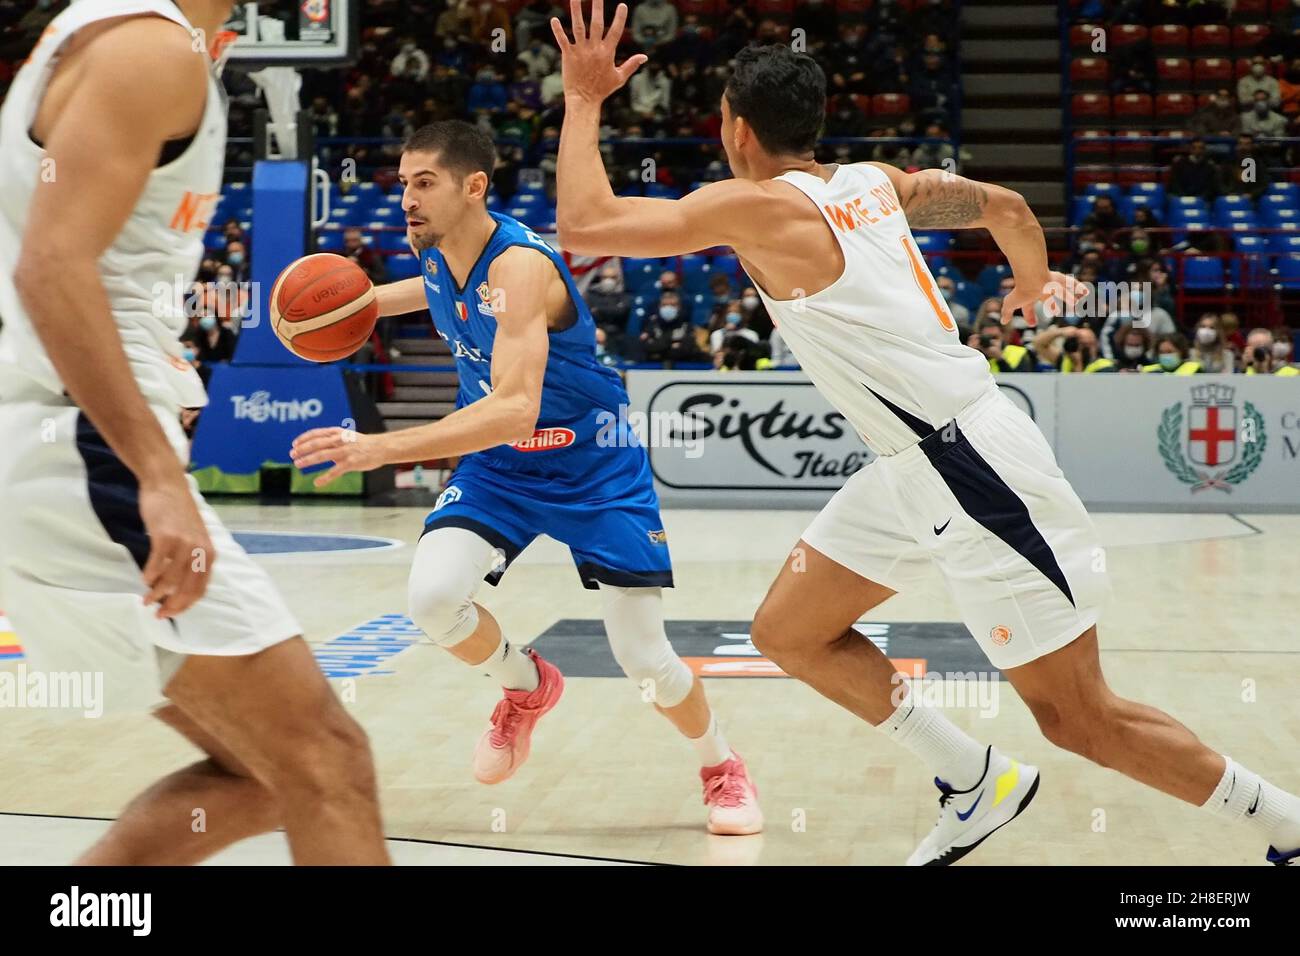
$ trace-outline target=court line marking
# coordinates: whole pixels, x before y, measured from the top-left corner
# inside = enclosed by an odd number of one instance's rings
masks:
[[[307,532],[272,529],[264,530],[241,528],[228,529],[232,535],[238,534],[308,538],[336,538],[357,541],[383,542],[375,546],[359,548],[322,549],[249,553],[256,558],[267,557],[340,554],[353,556],[369,552],[384,552],[406,547],[406,541],[384,536],[344,532],[322,531]]]
[[[406,843],[517,854],[644,866],[672,866],[677,865],[612,857],[594,856],[558,851],[535,850],[418,838],[385,835],[386,842]],[[11,811],[0,811],[0,817],[59,819],[92,822],[116,822],[117,818],[64,814]],[[283,828],[272,832],[284,833]]]
[[[1254,534],[1261,535],[1267,534],[1264,530],[1248,522],[1239,515],[1235,513],[1228,513],[1228,516],[1251,530]]]

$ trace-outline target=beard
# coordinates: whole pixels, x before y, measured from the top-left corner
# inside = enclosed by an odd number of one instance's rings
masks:
[[[408,231],[408,237],[413,247],[417,250],[422,252],[431,248],[435,248],[439,246],[443,237],[430,231],[426,231],[418,234],[412,233]]]

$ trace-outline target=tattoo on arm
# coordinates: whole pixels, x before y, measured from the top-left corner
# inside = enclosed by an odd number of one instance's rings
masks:
[[[989,200],[987,191],[981,183],[959,177],[947,176],[921,176],[916,179],[914,188],[904,205],[904,211],[911,228],[937,228],[969,225],[982,217]]]

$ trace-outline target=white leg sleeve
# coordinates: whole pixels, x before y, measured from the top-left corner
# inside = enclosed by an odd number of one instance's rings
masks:
[[[663,619],[661,588],[623,588],[601,584],[600,589],[604,607],[604,622],[613,655],[626,675],[640,687],[652,689],[654,702],[662,707],[670,708],[682,702],[689,694],[694,678],[689,668],[677,655],[667,639]]]
[[[468,638],[477,627],[479,618],[472,600],[482,581],[500,559],[499,551],[490,543],[471,530],[453,527],[440,527],[426,533],[417,546],[408,584],[408,605],[411,618],[435,644],[449,648]]]

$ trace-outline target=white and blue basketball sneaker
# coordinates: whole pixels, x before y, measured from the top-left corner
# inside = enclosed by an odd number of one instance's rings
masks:
[[[1270,845],[1266,858],[1269,863],[1280,866],[1287,866],[1291,865],[1300,859],[1300,849],[1298,849],[1284,853]]]
[[[955,790],[939,778],[934,781],[940,792],[940,814],[936,825],[908,859],[908,866],[947,866],[964,857],[996,831],[1020,815],[1036,794],[1040,778],[1037,768],[1011,759],[990,746],[987,754],[985,771],[979,782],[967,790]]]

